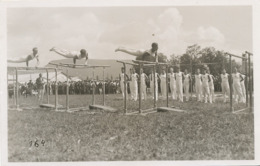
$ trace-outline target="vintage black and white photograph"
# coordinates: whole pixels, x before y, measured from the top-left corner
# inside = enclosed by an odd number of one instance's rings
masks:
[[[253,5],[202,5],[176,6],[172,5],[152,6],[147,5],[123,6],[112,6],[39,6],[7,7],[5,11],[6,31],[6,83],[7,97],[7,159],[9,163],[24,162],[79,162],[102,161],[149,161],[248,160],[255,160],[254,91],[253,13]]]

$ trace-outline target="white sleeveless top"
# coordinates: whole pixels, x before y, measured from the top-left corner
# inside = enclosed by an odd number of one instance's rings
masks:
[[[161,74],[160,76],[161,82],[166,82],[166,74]]]
[[[233,83],[234,84],[240,84],[240,79],[241,81],[240,74],[241,73],[234,73],[233,75],[232,73]]]
[[[141,84],[145,84],[145,73],[142,73],[140,77],[141,81]]]
[[[226,72],[225,76],[224,74],[221,74],[222,85],[223,84],[228,84],[229,82],[228,78],[228,74]]]
[[[176,82],[175,77],[175,73],[171,73],[169,74],[170,80],[171,84],[172,83]]]
[[[209,76],[211,80],[210,79],[209,85],[214,87],[213,76],[214,75],[209,74]]]
[[[209,79],[208,78],[208,74],[202,74],[201,78],[202,76],[202,83],[204,86],[208,86],[209,84],[208,83]]]
[[[176,73],[176,82],[181,83],[182,83],[182,72],[178,72],[180,73]]]
[[[120,76],[120,77],[121,80],[119,81],[123,82],[124,80],[124,73],[121,73]]]
[[[201,80],[201,74],[196,74],[195,77],[195,83],[197,84],[201,84],[202,83]]]
[[[185,74],[187,75],[184,75],[184,81],[185,83],[189,83],[189,79],[190,75],[189,74]]]
[[[137,80],[137,73],[133,73],[135,74],[131,74],[131,80],[132,82],[136,82]]]

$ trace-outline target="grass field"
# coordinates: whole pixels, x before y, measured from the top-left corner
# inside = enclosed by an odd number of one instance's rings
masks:
[[[8,110],[8,154],[10,162],[25,161],[106,161],[122,160],[126,161],[133,160],[249,160],[254,159],[254,118],[252,113],[242,114],[232,114],[229,110],[229,103],[224,104],[219,101],[213,104],[206,104],[193,101],[186,103],[181,103],[175,102],[174,106],[188,110],[188,113],[166,112],[161,112],[144,115],[135,115],[127,116],[123,115],[123,100],[120,99],[121,95],[110,95],[106,97],[106,104],[119,109],[117,113],[110,113],[102,111],[82,111],[73,113],[61,112],[56,112],[44,109],[37,108],[32,110],[25,110],[20,112],[13,110]],[[91,100],[91,96],[70,96],[70,107],[78,107],[90,104]],[[21,97],[19,102],[23,105],[37,106],[37,100],[33,97],[25,98]],[[131,102],[128,105],[129,112],[138,108],[138,102]],[[142,103],[143,108],[149,108],[153,106],[152,99]],[[59,96],[59,103],[65,106],[65,96]],[[166,105],[166,101],[158,100],[158,106]],[[238,104],[235,109],[244,108],[245,104]],[[97,95],[96,100],[97,103],[101,103],[101,96]],[[39,146],[33,143],[37,138]],[[12,99],[10,99],[8,104],[12,105]],[[50,101],[54,101],[52,95]],[[170,105],[174,105],[171,100]]]

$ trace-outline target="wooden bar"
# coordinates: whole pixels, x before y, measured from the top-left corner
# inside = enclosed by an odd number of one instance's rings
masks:
[[[187,66],[191,64],[180,64],[174,65],[170,64],[167,66],[173,66],[171,67],[178,66],[176,67],[181,66]]]
[[[158,64],[155,62],[146,61],[136,60],[131,60],[135,63],[142,64],[146,64],[144,63],[149,64]]]
[[[250,56],[253,56],[253,53],[246,51],[244,52]]]
[[[16,67],[17,70],[44,70],[48,69],[50,70],[54,70],[57,68],[45,67]]]
[[[232,54],[227,52],[226,54],[227,54],[234,57],[243,59],[247,59],[246,58]]]
[[[49,64],[59,66],[67,67],[71,67],[75,68],[78,67],[91,68],[106,67],[111,67],[108,65],[88,65],[80,64],[66,63],[54,63],[50,62]]]
[[[128,62],[117,60],[117,62],[121,63],[125,63],[125,64],[138,66],[138,64]]]
[[[157,65],[155,64],[144,64],[141,66],[145,67],[149,67]]]
[[[145,61],[137,60],[133,60],[133,62],[137,63],[141,64],[139,63],[146,64],[151,64],[164,65],[168,65],[168,63],[156,62]]]
[[[198,64],[192,64],[195,65],[200,65],[213,64],[220,64],[218,63],[200,63]]]

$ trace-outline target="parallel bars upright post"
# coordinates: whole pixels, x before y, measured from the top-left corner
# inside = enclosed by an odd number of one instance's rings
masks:
[[[49,83],[49,78],[48,69],[46,69],[47,75],[47,102],[49,105],[49,90],[50,92]]]
[[[15,68],[16,74],[16,97],[15,95],[16,99],[16,107],[17,111],[19,108],[19,104],[18,101],[19,103],[18,98],[19,89],[18,80],[18,72],[17,68]]]
[[[154,108],[158,107],[157,106],[156,101],[157,100],[156,97],[156,85],[157,81],[156,83],[157,79],[156,70],[156,65],[154,65],[153,68],[153,74],[154,80],[153,78],[154,88],[153,86],[154,90]],[[158,88],[158,85],[157,86]]]
[[[126,115],[127,109],[127,92],[126,94],[127,90],[127,87],[126,89],[127,84],[126,77],[126,67],[125,63],[123,63],[124,69],[124,83],[123,81],[124,85],[124,110]]]
[[[58,103],[58,86],[57,73],[57,68],[55,68],[55,111],[57,111]]]
[[[15,87],[15,74],[13,72],[13,104],[16,105],[16,102],[15,95],[16,97],[15,92],[16,94]]]
[[[167,101],[166,106],[169,107],[169,102],[168,97],[169,99],[168,94],[168,65],[166,65],[166,95]]]
[[[251,62],[250,53],[248,57],[249,69],[249,97],[250,101],[249,99],[250,104],[250,108],[252,108],[252,83],[251,78],[252,80],[251,75]]]
[[[66,111],[70,110],[69,109],[69,85],[68,80],[69,82],[68,75],[68,69],[66,69],[67,80],[66,85]]]
[[[246,107],[248,107],[248,67],[247,62],[248,64],[247,58],[248,58],[247,54],[244,55],[246,56],[245,63],[245,82],[246,96]]]
[[[93,86],[92,91],[93,89],[92,94],[92,105],[96,104],[95,103],[95,80],[94,82],[95,76],[94,67],[92,68],[93,72]]]
[[[103,67],[103,91],[102,89],[103,93],[103,107],[105,104],[105,67]]]
[[[230,111],[233,112],[233,105],[232,96],[233,98],[232,93],[233,92],[232,85],[232,57],[229,53],[229,57],[230,69],[230,79],[229,83],[230,87]]]
[[[142,113],[141,108],[141,95],[142,97],[141,92],[142,94],[141,85],[141,68],[142,66],[140,62],[139,64],[139,113]]]

